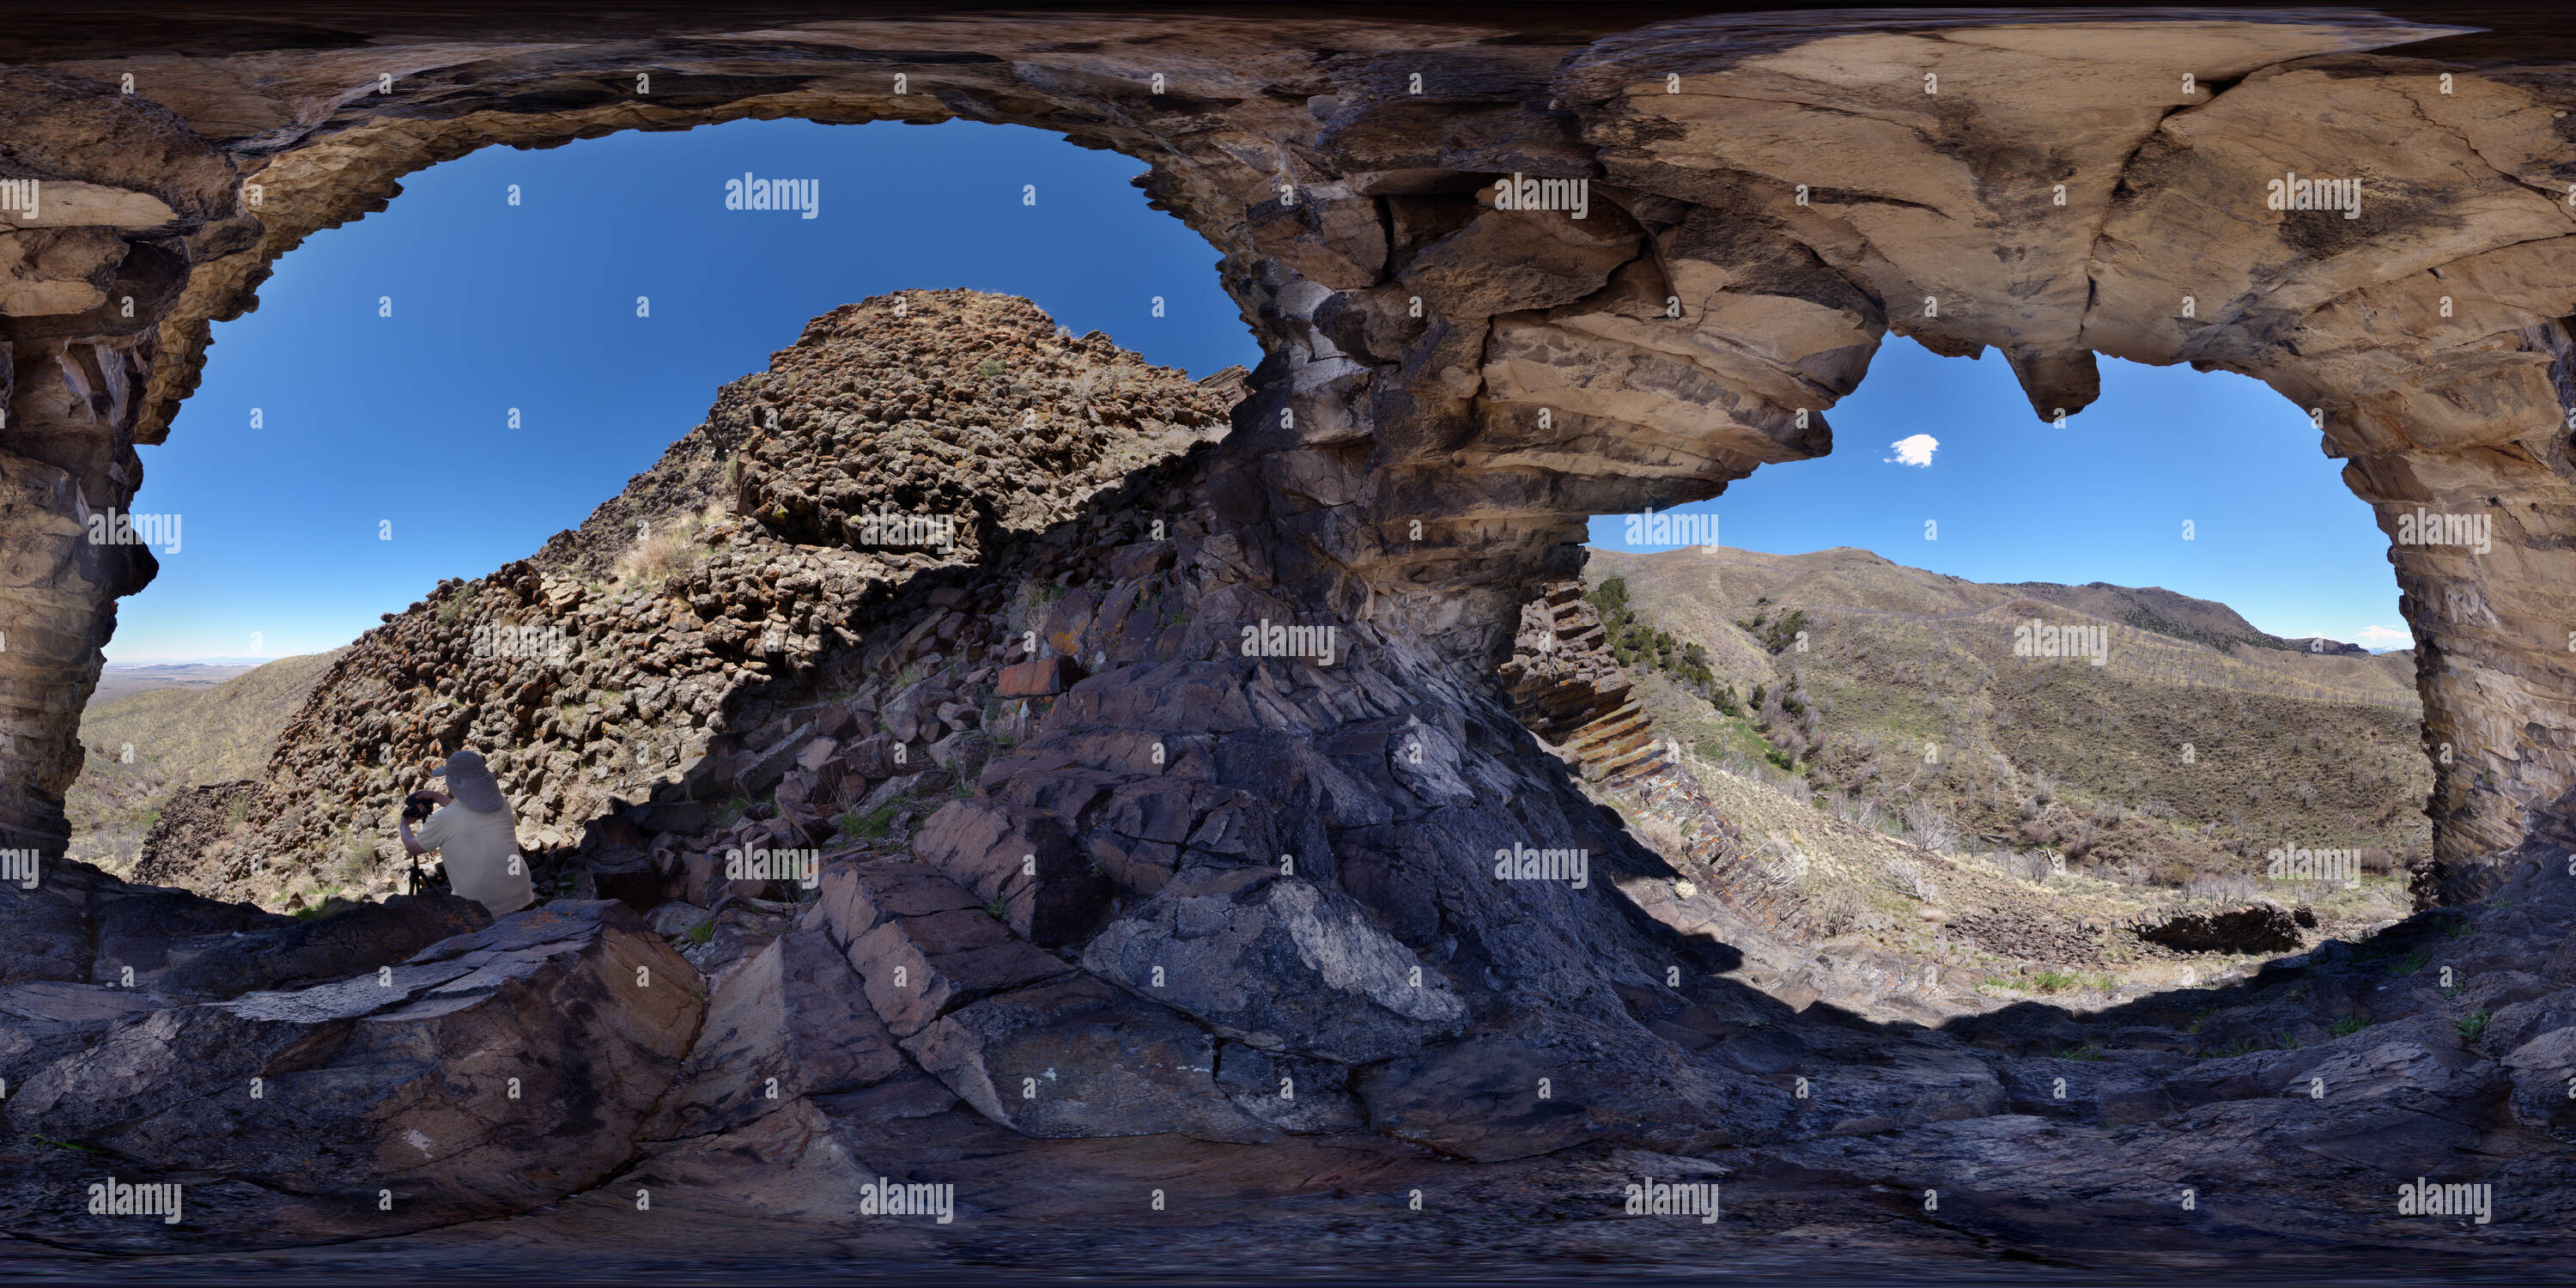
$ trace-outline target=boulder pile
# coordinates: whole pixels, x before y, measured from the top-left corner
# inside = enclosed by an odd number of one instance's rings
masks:
[[[2202,953],[2253,953],[2286,951],[2298,947],[2300,923],[2291,910],[2265,900],[2227,909],[2190,909],[2147,917],[2132,928],[2138,938],[2179,951]]]

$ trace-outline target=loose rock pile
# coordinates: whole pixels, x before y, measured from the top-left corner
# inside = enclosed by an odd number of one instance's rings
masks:
[[[2252,953],[2285,951],[2299,947],[2299,922],[2291,910],[2263,900],[2237,908],[2222,910],[2199,909],[2149,916],[2131,927],[2139,939],[2184,952]]]
[[[2095,963],[2101,961],[2100,944],[2093,936],[2067,924],[2062,918],[2037,912],[2008,910],[1962,916],[1948,923],[1952,936],[1971,941],[1987,953],[2044,963]]]

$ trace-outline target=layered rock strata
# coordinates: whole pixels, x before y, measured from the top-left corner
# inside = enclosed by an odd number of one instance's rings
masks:
[[[1548,584],[1539,597],[1522,608],[1521,630],[1514,638],[1514,651],[1499,673],[1515,715],[1537,735],[1560,748],[1587,781],[1617,783],[1665,771],[1672,765],[1668,748],[1658,740],[1628,678],[1607,647],[1607,631],[1590,605],[1583,600],[1580,580]]]

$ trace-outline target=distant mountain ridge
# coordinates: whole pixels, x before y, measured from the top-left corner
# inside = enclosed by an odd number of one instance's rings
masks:
[[[2097,581],[2079,587],[2043,582],[1987,583],[2141,629],[2225,650],[2242,643],[2256,647],[2347,656],[2370,654],[2363,646],[2314,637],[2284,638],[2259,630],[2226,604],[2185,595],[2159,587],[2132,588]]]

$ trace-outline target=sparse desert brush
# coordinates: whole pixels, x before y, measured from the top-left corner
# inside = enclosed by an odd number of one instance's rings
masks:
[[[1758,852],[1757,871],[1765,883],[1780,888],[1792,887],[1803,881],[1810,867],[1810,860],[1794,846],[1779,836],[1774,835],[1769,837]]]
[[[1935,851],[1949,851],[1955,849],[1960,840],[1957,828],[1947,816],[1929,802],[1917,801],[1905,807],[1902,817],[1906,827],[1918,844]]]
[[[2189,898],[2219,903],[2250,903],[2257,895],[2257,882],[2250,874],[2225,874],[2203,873],[2191,877],[2185,887],[2185,893]]]
[[[640,584],[658,584],[673,574],[690,569],[704,558],[704,550],[696,538],[700,520],[692,517],[647,533],[619,556],[614,568],[616,584],[620,589]]]
[[[1990,857],[1994,863],[2016,879],[2037,883],[2046,883],[2055,873],[2055,867],[2046,853],[2031,851],[1999,850]]]
[[[1628,819],[1630,830],[1659,854],[1669,859],[1681,855],[1685,849],[1685,839],[1678,827],[1672,822],[1659,816],[1639,814]]]
[[[1811,902],[1806,911],[1808,923],[1819,938],[1832,938],[1850,930],[1862,909],[1860,898],[1848,887],[1835,886],[1824,891]]]
[[[1889,888],[1901,894],[1928,904],[1937,902],[1939,897],[1938,889],[1922,862],[1911,859],[1886,859],[1882,863],[1881,880]]]

